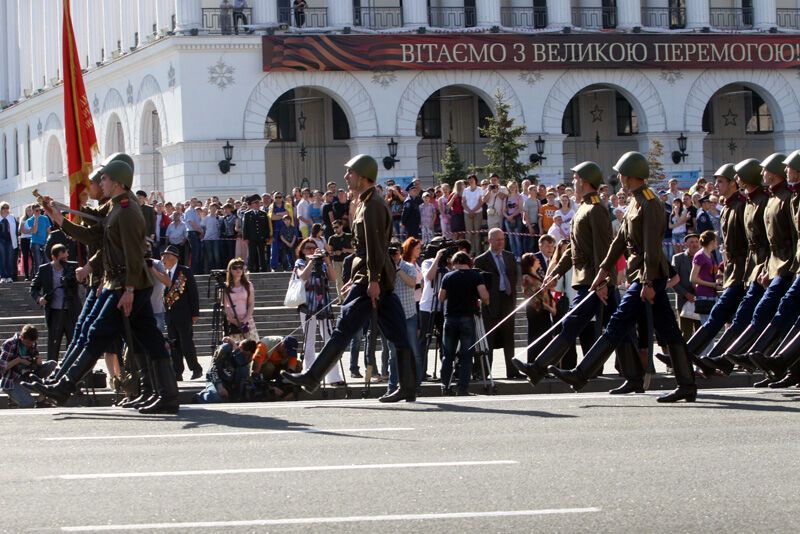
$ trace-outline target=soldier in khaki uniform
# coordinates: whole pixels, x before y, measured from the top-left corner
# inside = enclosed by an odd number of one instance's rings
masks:
[[[535,386],[546,375],[548,366],[559,362],[579,336],[585,354],[596,341],[595,325],[599,325],[603,315],[610,317],[617,308],[617,293],[615,288],[606,286],[598,289],[583,306],[577,307],[590,293],[590,287],[608,251],[613,238],[611,222],[607,209],[601,201],[597,190],[603,183],[603,172],[595,162],[587,161],[572,168],[575,191],[581,193],[582,201],[572,221],[570,235],[570,246],[543,282],[544,287],[550,286],[571,269],[573,269],[572,286],[575,290],[571,313],[565,318],[559,334],[548,343],[533,362],[525,363],[515,358],[513,362],[516,368],[527,376],[530,383]],[[621,387],[611,391],[612,394],[643,392],[643,368],[634,344],[634,340],[631,334],[622,349],[618,350],[626,383]],[[616,279],[613,267],[609,279]]]
[[[746,292],[744,281],[746,260],[748,255],[748,244],[744,221],[747,198],[739,192],[739,187],[736,180],[736,171],[733,164],[723,164],[714,175],[719,195],[724,198],[724,206],[720,219],[724,250],[724,259],[723,292],[715,303],[706,321],[692,336],[687,343],[687,349],[690,357],[706,377],[712,376],[716,368],[698,357],[724,326],[732,320]]]
[[[758,346],[759,350],[766,350],[779,333],[779,328],[766,329],[778,310],[779,305],[792,284],[793,277],[792,266],[794,262],[795,248],[797,239],[796,228],[791,216],[791,201],[792,193],[787,187],[784,161],[787,155],[776,153],[766,158],[761,164],[763,176],[770,189],[770,197],[764,210],[764,221],[770,253],[767,260],[761,267],[758,281],[766,290],[754,310],[751,322],[742,330],[736,330],[741,334],[727,348],[723,355],[730,363],[742,366],[749,370],[756,369],[745,354],[762,333],[766,334],[759,340]],[[795,320],[787,318],[786,331]]]
[[[607,282],[617,260],[627,247],[629,256],[627,261],[629,287],[601,336],[575,370],[563,370],[551,365],[548,370],[577,390],[583,389],[589,378],[597,373],[617,346],[630,336],[637,324],[637,318],[643,314],[643,303],[651,302],[653,310],[653,324],[660,341],[669,347],[678,388],[659,398],[657,402],[696,401],[696,389],[693,372],[688,360],[686,346],[666,292],[669,269],[662,245],[666,223],[663,204],[646,184],[649,173],[649,165],[645,156],[637,152],[628,152],[622,156],[614,167],[625,188],[634,199],[626,212],[624,220],[605,257],[592,284],[592,289],[597,289]]]
[[[738,162],[735,167],[737,181],[746,199],[743,217],[748,250],[744,267],[743,282],[748,291],[739,304],[730,326],[725,331],[706,356],[701,357],[701,361],[727,374],[733,372],[733,364],[723,356],[728,346],[736,340],[752,319],[754,311],[764,293],[765,289],[759,280],[762,265],[768,260],[769,250],[764,219],[764,213],[769,196],[762,184],[762,169],[758,160],[751,158]]]
[[[378,169],[377,162],[370,156],[361,154],[356,156],[345,164],[347,171],[344,177],[351,191],[357,195],[358,200],[353,227],[356,244],[356,257],[352,265],[351,287],[343,304],[337,324],[329,339],[310,368],[301,373],[281,372],[285,380],[312,393],[329,369],[339,361],[354,335],[361,332],[375,309],[380,329],[386,339],[396,346],[400,386],[380,398],[380,402],[416,401],[415,363],[408,339],[405,318],[399,298],[393,291],[395,276],[395,267],[388,253],[388,248],[392,233],[392,219],[386,202],[377,194],[375,186]]]
[[[101,169],[101,186],[104,196],[111,198],[112,207],[104,221],[102,253],[105,280],[98,300],[103,300],[102,308],[90,328],[84,348],[62,378],[54,385],[35,385],[35,390],[63,404],[75,391],[78,381],[93,368],[100,356],[115,340],[124,337],[124,323],[129,322],[133,337],[144,349],[150,358],[153,375],[157,384],[158,397],[149,404],[139,409],[140,413],[177,413],[179,409],[177,384],[163,336],[156,325],[150,302],[152,283],[145,264],[145,222],[135,197],[130,190],[133,179],[133,170],[124,161],[112,161]],[[58,225],[64,221],[60,214],[49,208],[49,213]]]
[[[775,339],[782,335],[782,341],[771,357],[766,350],[758,346],[761,338],[756,343],[749,356],[751,362],[767,373],[770,387],[787,387],[800,384],[800,363],[798,359],[800,352],[800,276],[800,248],[795,253],[792,269],[796,276],[793,284],[781,301],[777,312],[767,329],[779,329]],[[798,234],[800,234],[800,150],[796,150],[785,159],[788,188],[793,194],[791,201],[791,213]],[[787,328],[793,317],[795,321],[791,328]],[[766,329],[762,337],[768,334]]]

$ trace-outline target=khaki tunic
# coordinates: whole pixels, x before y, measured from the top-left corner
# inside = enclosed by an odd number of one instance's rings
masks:
[[[561,257],[553,272],[556,276],[562,276],[573,267],[572,286],[591,285],[608,251],[613,237],[611,221],[608,210],[601,201],[597,193],[586,194],[572,221],[570,235],[570,246]],[[612,283],[616,280],[615,269],[611,268],[611,279]]]
[[[91,273],[88,281],[89,287],[96,287],[102,280],[104,273],[101,249],[103,240],[104,228],[102,221],[95,221],[84,219],[81,224],[77,224],[65,219],[61,227],[65,233],[87,247],[88,263],[91,269]],[[102,218],[106,217],[111,209],[111,202],[106,202],[97,209],[85,206],[80,209],[82,212]]]
[[[662,244],[667,224],[663,203],[646,184],[631,192],[635,200],[629,204],[619,230],[611,244],[608,252],[600,267],[611,273],[621,254],[627,250],[628,255],[627,266],[627,279],[629,283],[637,282],[649,283],[654,280],[668,277],[669,273],[668,263],[663,251]]]
[[[746,285],[757,283],[757,279],[770,254],[764,221],[764,212],[769,197],[764,189],[759,188],[747,195],[747,202],[744,213],[745,231],[748,243],[748,255],[745,266],[745,274],[744,281]]]
[[[796,231],[796,235],[800,238],[800,183],[796,184],[788,184],[788,186],[793,195],[791,199],[791,212]],[[796,274],[800,272],[800,249],[798,249],[795,254],[794,263],[792,267],[792,272]]]
[[[766,272],[770,279],[790,274],[794,261],[796,252],[797,232],[792,216],[791,207],[792,192],[788,188],[785,180],[770,189],[772,195],[768,201],[764,213],[764,219],[766,232],[769,243],[770,255],[765,267],[761,272]]]
[[[371,282],[378,282],[382,292],[390,292],[394,289],[395,269],[388,255],[388,248],[392,235],[392,221],[388,206],[373,187],[360,194],[353,225],[353,232],[356,243],[356,256],[352,265],[352,279],[354,284],[361,284],[365,285]]]
[[[723,289],[735,285],[743,285],[745,277],[745,266],[748,255],[748,244],[744,221],[745,219],[746,197],[737,192],[725,200],[725,205],[720,216],[721,232],[724,239],[724,249],[725,267],[723,275]]]
[[[129,191],[112,198],[113,207],[104,221],[105,232],[102,247],[102,252],[105,275],[104,288],[115,290],[129,286],[135,289],[143,289],[153,285],[148,272],[144,258],[146,249],[145,234],[145,222],[135,196]]]

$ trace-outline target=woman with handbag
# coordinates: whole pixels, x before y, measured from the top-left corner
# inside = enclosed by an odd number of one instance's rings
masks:
[[[525,308],[527,323],[527,339],[529,344],[545,333],[552,326],[552,319],[556,314],[556,306],[548,289],[539,292],[542,287],[542,279],[539,273],[541,266],[539,259],[531,252],[523,254],[521,261],[522,283],[523,295],[526,299],[535,294],[538,295],[529,301]],[[534,348],[530,347],[528,351],[527,363],[531,363],[539,355],[534,353]]]
[[[223,291],[223,297],[225,313],[225,322],[223,326],[224,335],[231,338],[237,342],[249,339],[259,341],[259,336],[253,318],[255,302],[255,289],[249,281],[245,272],[245,264],[243,258],[234,258],[228,263],[225,287]]]
[[[525,199],[519,193],[518,185],[516,181],[510,181],[507,183],[508,195],[501,206],[504,220],[504,228],[510,241],[511,251],[518,262],[523,252],[522,245],[522,237],[525,231],[522,219],[522,207]]]
[[[306,296],[305,303],[298,308],[304,335],[303,366],[307,369],[312,365],[316,358],[315,345],[318,323],[323,342],[327,342],[333,329],[332,318],[328,288],[329,282],[335,281],[335,272],[329,255],[323,250],[318,247],[313,238],[303,239],[297,249],[297,259],[295,263],[289,293],[293,293],[292,285],[296,284],[298,279],[304,283]],[[334,366],[327,372],[326,381],[331,386],[344,386],[345,382],[338,366]]]
[[[721,290],[721,286],[717,281],[718,265],[714,252],[717,247],[717,238],[713,230],[705,230],[700,237],[700,244],[702,248],[693,257],[690,278],[691,283],[695,285],[695,313],[700,316],[701,324],[706,321],[716,300],[717,290]]]

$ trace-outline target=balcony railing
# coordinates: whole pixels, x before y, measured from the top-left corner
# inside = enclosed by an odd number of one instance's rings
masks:
[[[725,30],[744,30],[753,28],[753,8],[724,8],[712,7],[710,10],[710,23],[712,27]]]
[[[534,7],[503,7],[501,10],[501,23],[503,27],[526,28],[545,28],[547,25],[547,12],[546,8]]]
[[[647,27],[651,27],[675,29],[681,29],[686,27],[686,14],[684,8],[661,7],[657,8],[643,7],[641,11],[641,16],[642,26]]]
[[[474,27],[477,23],[476,11],[474,7],[431,7],[429,10],[429,25],[435,27],[453,28],[466,27]]]
[[[372,29],[379,29],[398,28],[403,26],[403,19],[402,6],[392,6],[390,7],[355,7],[354,12],[354,25],[360,27]]]
[[[778,8],[776,13],[777,17],[777,26],[784,28],[800,29],[800,9],[792,8]]]
[[[206,32],[212,34],[221,34],[225,35],[234,33],[234,26],[233,9],[202,8],[202,29]],[[242,10],[247,23],[252,23],[252,9],[246,8]],[[238,22],[237,20],[238,31],[244,32],[247,30],[241,26],[246,22],[240,17],[237,13]]]
[[[282,8],[279,8],[279,22],[285,24],[296,27],[306,27],[319,28],[327,26],[327,8],[305,8],[302,12],[293,10],[292,8]]]
[[[572,8],[572,23],[575,27],[590,29],[615,29],[617,24],[616,7],[592,7],[590,8]]]

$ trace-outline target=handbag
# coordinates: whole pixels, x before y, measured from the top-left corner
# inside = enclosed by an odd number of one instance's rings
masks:
[[[696,310],[696,303],[691,302],[687,300],[681,308],[679,316],[684,318],[698,321],[700,320],[700,316]]]
[[[284,300],[284,306],[292,308],[298,307],[306,303],[306,295],[305,282],[294,274],[290,280],[286,296]]]
[[[699,315],[709,315],[716,301],[712,299],[697,299],[694,304],[695,313]]]

